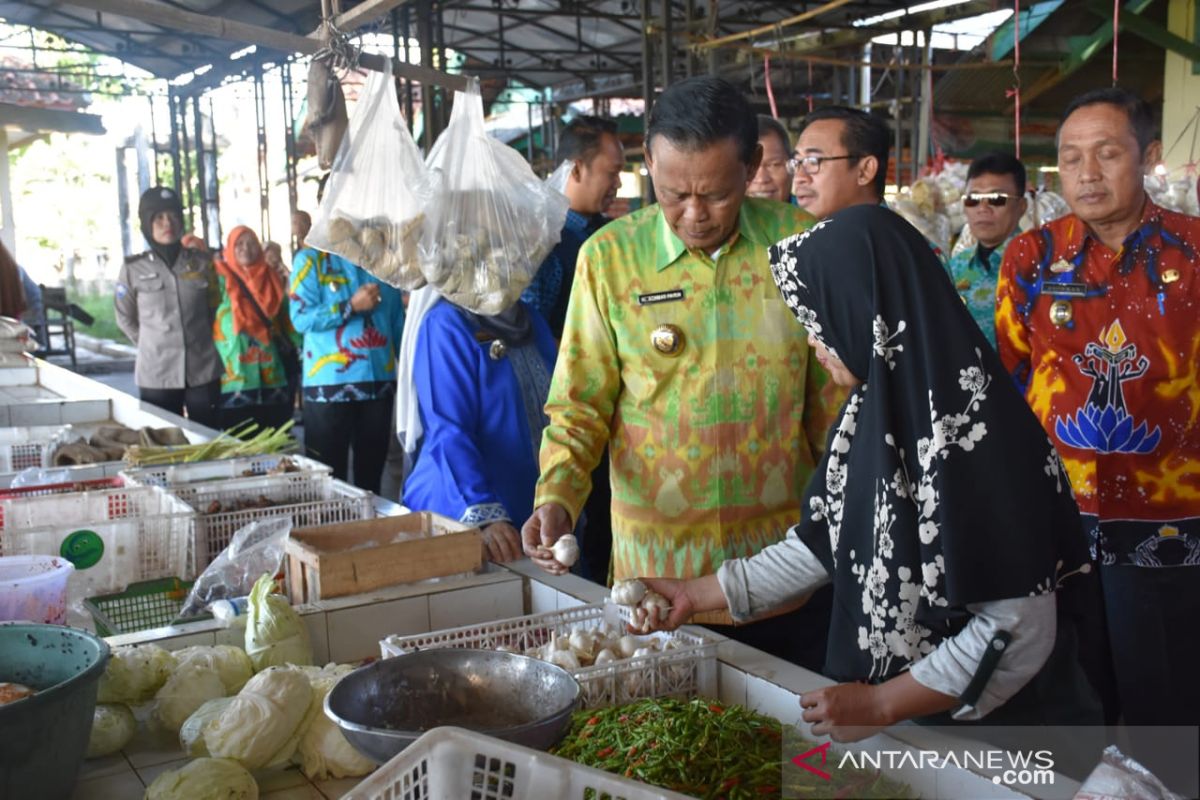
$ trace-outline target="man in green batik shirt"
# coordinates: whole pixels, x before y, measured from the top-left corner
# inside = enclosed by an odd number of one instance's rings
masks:
[[[784,538],[786,530],[799,521],[802,495],[844,397],[811,355],[805,333],[791,316],[772,279],[766,253],[769,245],[811,226],[813,217],[787,204],[744,196],[761,158],[756,119],[740,92],[724,80],[702,76],[671,85],[650,112],[646,145],[647,165],[660,202],[613,222],[591,237],[580,251],[562,341],[546,407],[549,422],[543,434],[535,510],[522,532],[526,553],[548,572],[564,571],[540,549],[571,530],[591,489],[590,475],[607,443],[610,449],[613,529],[612,577],[659,576],[686,577],[710,574],[727,558],[749,555]],[[722,632],[810,667],[821,668],[824,643],[812,641],[828,628],[828,606],[817,601],[793,614],[733,628],[727,614],[705,614],[694,621],[719,625]]]
[[[1020,232],[1019,223],[1028,206],[1025,198],[1026,172],[1023,163],[1008,153],[996,151],[984,155],[974,160],[969,168],[963,205],[969,228],[977,244],[959,251],[951,257],[947,269],[956,288],[971,314],[992,346],[996,347],[995,318],[997,281],[1005,247]]]

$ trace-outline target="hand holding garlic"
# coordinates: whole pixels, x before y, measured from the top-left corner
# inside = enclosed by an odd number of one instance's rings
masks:
[[[575,564],[578,559],[580,551],[576,537],[572,534],[568,533],[563,535],[556,541],[552,547],[543,549],[548,549],[554,560],[565,567],[569,568]]]

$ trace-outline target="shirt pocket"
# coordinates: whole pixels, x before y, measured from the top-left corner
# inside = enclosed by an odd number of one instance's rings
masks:
[[[133,288],[139,293],[153,294],[162,292],[164,288],[164,282],[159,276],[149,276],[147,277],[135,277],[133,281]]]

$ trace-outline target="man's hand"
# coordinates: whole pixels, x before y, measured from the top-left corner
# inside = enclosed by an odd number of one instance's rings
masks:
[[[362,313],[371,311],[378,307],[381,302],[380,288],[378,284],[374,283],[366,283],[359,287],[355,292],[350,301],[351,309],[356,313]]]
[[[813,723],[812,734],[820,736],[827,735],[836,742],[853,742],[869,737],[893,723],[886,714],[878,686],[862,683],[845,683],[803,693],[800,699],[804,721]]]
[[[502,563],[513,561],[521,558],[521,538],[516,529],[510,522],[502,521],[485,526],[481,531],[487,555],[489,559],[495,562]]]
[[[555,560],[550,549],[560,537],[572,531],[572,523],[569,515],[563,507],[556,503],[547,503],[537,508],[522,527],[521,536],[524,552],[541,569],[555,575],[561,575],[568,572],[568,568]]]

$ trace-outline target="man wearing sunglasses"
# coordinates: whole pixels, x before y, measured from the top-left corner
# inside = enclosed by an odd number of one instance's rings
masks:
[[[969,169],[963,205],[969,228],[977,244],[963,250],[951,257],[948,266],[952,281],[971,314],[995,348],[995,306],[996,286],[1005,247],[1018,230],[1020,220],[1027,207],[1025,196],[1026,172],[1022,163],[1010,154],[998,151],[986,154],[974,160]]]
[[[1152,111],[1143,99],[1116,87],[1082,94],[1067,105],[1057,136],[1057,162],[1063,193],[1072,213],[1015,238],[1006,249],[997,290],[996,327],[999,353],[1059,451],[1091,539],[1103,592],[1120,715],[1130,725],[1200,725],[1200,683],[1194,678],[1200,651],[1195,622],[1200,618],[1200,286],[1200,219],[1160,208],[1145,193],[1144,180],[1162,157]]]

